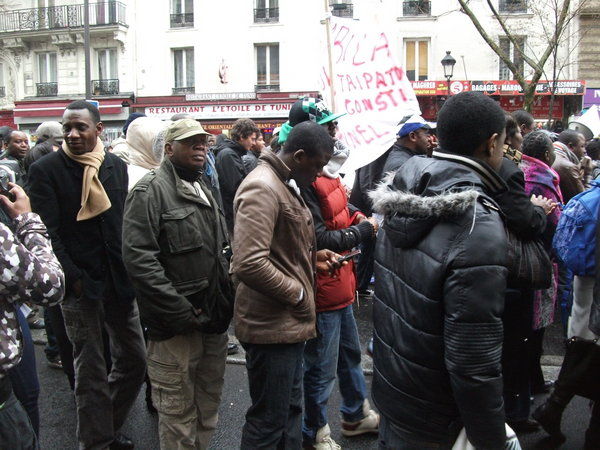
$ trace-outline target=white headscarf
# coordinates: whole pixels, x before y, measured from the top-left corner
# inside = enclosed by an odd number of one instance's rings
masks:
[[[155,143],[157,138],[170,122],[162,121],[156,118],[140,117],[131,123],[128,129],[126,140],[129,151],[129,163],[149,170],[156,168],[161,164],[164,154],[164,148],[155,148]]]

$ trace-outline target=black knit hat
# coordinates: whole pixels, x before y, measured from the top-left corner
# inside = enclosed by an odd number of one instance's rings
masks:
[[[142,113],[140,113],[134,112],[129,115],[123,127],[123,134],[126,136],[129,125],[136,119],[142,117],[146,117],[146,115]]]

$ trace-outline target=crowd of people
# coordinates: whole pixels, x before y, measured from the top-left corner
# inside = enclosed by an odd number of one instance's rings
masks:
[[[560,427],[563,411],[575,394],[595,401],[584,443],[587,450],[600,448],[600,304],[596,241],[600,196],[600,144],[571,129],[557,134],[535,129],[533,116],[522,110],[507,115],[492,98],[468,91],[448,98],[433,125],[415,113],[399,120],[396,143],[373,162],[357,170],[351,190],[343,183],[343,167],[351,151],[336,136],[340,114],[333,114],[320,98],[302,97],[292,105],[287,122],[267,141],[252,119],[237,119],[228,135],[213,136],[190,116],[175,116],[167,122],[133,113],[123,127],[123,136],[105,148],[101,115],[94,105],[81,99],[66,106],[61,122],[46,122],[38,127],[36,145],[30,149],[27,135],[19,130],[3,129],[0,163],[0,448],[34,449],[39,447],[38,378],[28,316],[31,307],[42,306],[48,342],[45,351],[49,366],[63,370],[75,395],[78,446],[82,449],[132,449],[135,443],[120,431],[145,382],[147,406],[158,414],[158,435],[161,449],[207,448],[216,429],[228,355],[238,350],[228,337],[231,322],[245,354],[251,404],[242,431],[241,448],[340,449],[332,436],[374,435],[381,449],[451,449],[462,434],[477,449],[518,448],[517,435],[543,429],[559,442],[565,439]],[[545,380],[540,366],[545,330],[560,317],[568,340],[565,360],[557,381]],[[368,350],[374,365],[371,392],[367,389],[353,304],[358,296],[373,298],[373,338]],[[327,405],[337,379],[341,396],[341,430],[331,430]],[[551,393],[532,414],[532,394]]]

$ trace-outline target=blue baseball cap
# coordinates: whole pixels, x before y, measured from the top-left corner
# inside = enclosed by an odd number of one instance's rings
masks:
[[[420,129],[424,129],[429,130],[433,128],[419,115],[406,116],[402,119],[399,124],[402,125],[399,130],[397,134],[398,137],[404,137],[413,132]]]

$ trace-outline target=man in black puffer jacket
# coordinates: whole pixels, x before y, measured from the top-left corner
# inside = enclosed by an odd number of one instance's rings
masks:
[[[502,316],[507,271],[506,266],[507,241],[501,214],[491,196],[507,188],[496,172],[501,164],[505,121],[504,113],[494,101],[482,94],[467,92],[450,97],[438,115],[438,134],[441,150],[433,152],[433,158],[413,157],[394,175],[390,175],[371,196],[375,211],[385,216],[377,241],[375,272],[376,278],[373,320],[375,324],[373,398],[382,416],[380,427],[380,448],[429,448],[450,449],[464,425],[470,443],[479,449],[502,449],[506,440],[501,376]]]

